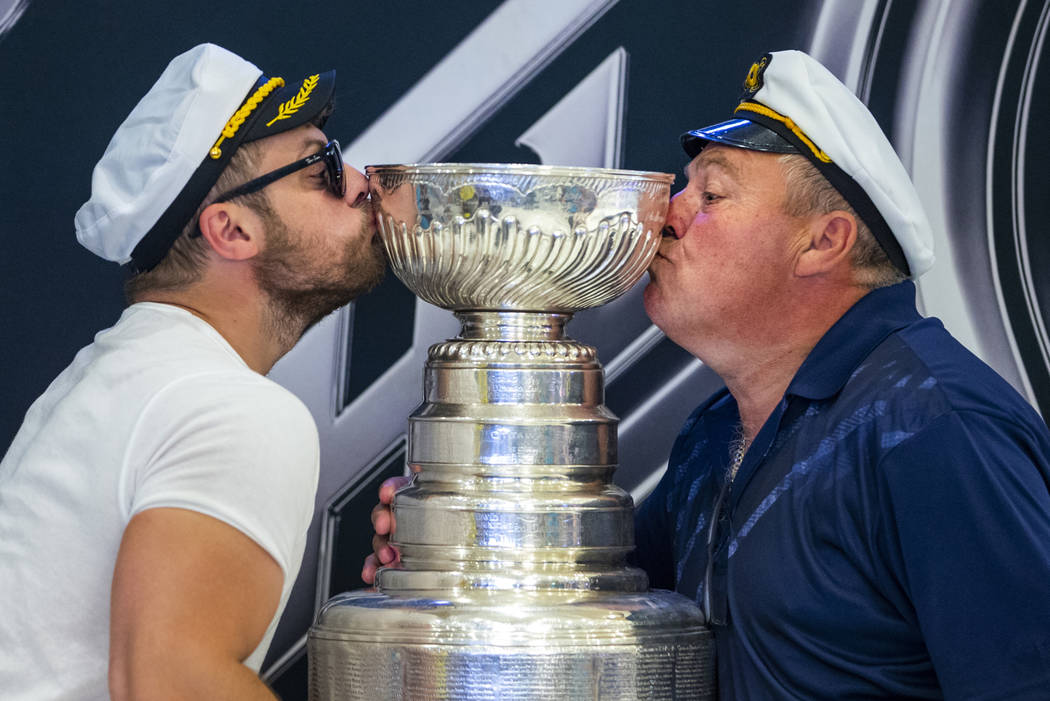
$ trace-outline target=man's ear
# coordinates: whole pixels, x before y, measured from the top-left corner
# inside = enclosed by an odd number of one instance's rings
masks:
[[[245,260],[253,257],[259,253],[262,237],[262,222],[259,216],[249,208],[227,202],[209,204],[201,213],[199,223],[201,234],[220,257],[230,260]]]
[[[796,276],[805,277],[827,274],[848,263],[850,253],[856,243],[857,225],[855,217],[847,211],[836,210],[810,220],[811,224],[807,229],[808,245],[798,257],[795,270]]]

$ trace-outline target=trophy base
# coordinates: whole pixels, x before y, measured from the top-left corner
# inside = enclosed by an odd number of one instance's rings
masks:
[[[631,594],[613,592],[473,593],[463,599],[391,596],[371,591],[357,591],[338,596],[326,603],[308,637],[309,697],[312,701],[371,699],[442,700],[534,699],[697,700],[715,698],[714,636],[703,624],[695,603],[680,595],[662,590]]]

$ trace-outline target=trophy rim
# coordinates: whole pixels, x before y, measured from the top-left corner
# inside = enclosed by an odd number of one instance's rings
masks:
[[[573,166],[515,163],[462,163],[430,162],[428,163],[396,164],[375,164],[365,166],[366,175],[408,173],[451,175],[463,176],[489,174],[532,175],[599,178],[631,180],[642,180],[674,184],[675,174],[656,171],[646,171],[580,166]]]

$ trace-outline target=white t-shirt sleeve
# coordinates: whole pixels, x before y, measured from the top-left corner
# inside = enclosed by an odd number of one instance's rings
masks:
[[[155,507],[176,507],[196,511],[221,520],[249,536],[279,563],[287,579],[296,577],[314,505],[319,468],[318,436],[313,419],[302,402],[287,390],[264,378],[243,373],[207,373],[178,380],[155,396],[141,415],[123,465],[123,490],[128,520],[139,512]]]

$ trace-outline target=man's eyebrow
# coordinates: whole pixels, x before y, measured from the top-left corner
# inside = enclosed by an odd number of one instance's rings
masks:
[[[724,171],[733,178],[739,179],[740,172],[738,167],[723,155],[716,152],[717,153],[703,153],[689,165],[692,166],[707,168],[716,167]]]
[[[305,142],[304,142],[299,152],[299,157],[302,158],[313,154],[325,148],[328,143],[318,138],[310,138]]]

